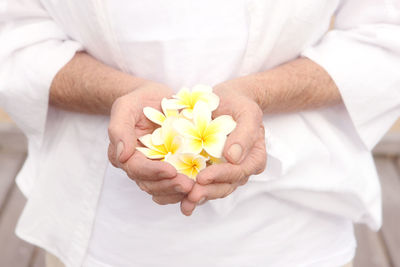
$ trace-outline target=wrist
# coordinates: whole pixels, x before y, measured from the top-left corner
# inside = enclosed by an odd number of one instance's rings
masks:
[[[124,73],[118,73],[115,77],[116,83],[115,90],[113,90],[112,95],[109,100],[108,106],[110,111],[114,103],[122,98],[124,98],[129,95],[134,99],[140,98],[141,91],[140,88],[141,88],[147,84],[151,83],[150,82],[144,79],[137,77]]]
[[[266,105],[268,101],[268,97],[265,80],[258,74],[251,74],[249,75],[233,79],[220,84],[215,87],[216,91],[233,91],[242,95],[250,99],[254,102],[259,106],[262,111]]]

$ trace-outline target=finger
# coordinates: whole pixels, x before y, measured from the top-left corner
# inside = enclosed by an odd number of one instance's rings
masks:
[[[177,172],[175,168],[167,162],[161,161],[156,161],[148,159],[140,152],[136,151],[132,156],[126,163],[121,166],[127,174],[131,179],[138,180],[151,180],[153,181],[165,179],[170,179],[176,176]]]
[[[181,201],[180,209],[181,207],[181,212],[186,216],[190,216],[193,212],[196,207],[196,203],[192,202],[186,197]]]
[[[136,120],[135,117],[136,115],[131,107],[133,104],[128,102],[123,98],[119,98],[114,102],[111,113],[110,121],[108,129],[108,133],[113,150],[115,153],[114,158],[118,161],[122,163],[126,162],[132,155],[135,151],[135,149],[137,142],[135,132],[135,124]]]
[[[117,163],[115,155],[116,153],[114,146],[110,143],[108,147],[108,156],[109,160],[112,164],[115,167],[119,167],[118,163]]]
[[[191,179],[187,178],[188,177],[179,173],[175,178],[171,179],[165,179],[157,181],[150,181],[138,180],[139,186],[147,189],[145,191],[154,196],[163,196],[177,194],[177,193],[182,194],[186,194],[190,192],[195,182]]]
[[[203,170],[198,174],[197,178],[197,182],[200,184],[205,185],[213,183],[237,183],[241,186],[247,182],[249,176],[263,172],[266,166],[266,152],[264,132],[264,128],[260,126],[257,140],[254,145],[250,152],[240,165],[235,165],[227,163],[212,165]]]
[[[258,131],[258,138],[250,152],[240,165],[236,165],[228,163],[224,163],[212,165],[202,170],[197,176],[196,181],[200,184],[205,185],[213,183],[238,183],[242,185],[246,183],[250,175],[258,174],[265,170],[266,162],[265,133],[264,128],[260,127]]]
[[[243,179],[245,175],[241,165],[235,165],[228,163],[223,163],[219,164],[215,164],[208,167],[204,169],[197,175],[196,180],[198,184],[205,185],[212,183],[236,183]]]
[[[152,197],[153,201],[160,205],[174,204],[182,201],[185,196],[184,194],[173,194],[175,195],[161,196],[154,196]]]
[[[225,144],[224,153],[225,158],[230,162],[235,164],[239,164],[248,154],[255,143],[260,125],[262,122],[262,112],[255,103],[254,105],[250,105],[238,113],[235,118],[237,125],[233,132],[229,135]]]
[[[199,205],[203,203],[207,200],[211,200],[221,198],[223,198],[231,194],[238,186],[238,184],[237,184],[218,183],[220,184],[215,184],[203,185],[195,184],[195,185],[192,190],[187,196],[188,200]]]
[[[267,158],[265,140],[265,132],[264,127],[260,127],[259,132],[258,139],[255,144],[248,156],[245,158],[241,165],[245,178],[251,175],[258,174],[262,173],[265,170],[266,166],[266,160]]]

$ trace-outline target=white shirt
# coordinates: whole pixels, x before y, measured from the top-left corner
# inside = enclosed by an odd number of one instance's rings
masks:
[[[234,213],[238,206],[252,203],[253,196],[268,196],[268,205],[285,206],[286,211],[297,206],[302,218],[314,218],[323,222],[363,222],[378,230],[380,224],[380,196],[379,185],[370,151],[399,115],[400,105],[399,78],[400,60],[399,41],[400,7],[397,1],[386,1],[384,6],[379,0],[359,1],[332,1],[310,0],[298,2],[249,0],[246,13],[248,35],[243,55],[230,77],[266,70],[301,54],[310,58],[325,68],[337,84],[344,100],[344,105],[297,113],[265,116],[268,148],[268,172],[252,178],[250,183],[226,199],[214,202],[219,206],[218,216]],[[97,58],[114,67],[176,87],[189,81],[171,79],[153,74],[144,60],[138,60],[137,66],[125,61],[128,56],[110,19],[114,15],[102,0],[57,2],[53,1],[1,0],[0,8],[0,105],[5,108],[29,138],[29,156],[16,182],[29,199],[17,226],[17,234],[26,240],[43,247],[63,260],[68,267],[82,266],[90,241],[107,165],[106,149],[108,143],[106,133],[108,118],[58,110],[48,106],[48,92],[51,81],[59,69],[80,49],[85,49]],[[325,35],[333,12],[337,12],[336,29]],[[251,229],[274,229],[268,227],[252,226],[252,220],[244,224]],[[166,46],[159,46],[166,56],[160,63],[168,62]],[[283,218],[279,223],[284,228],[286,224]],[[221,73],[219,78],[231,78]],[[270,220],[261,225],[271,226]],[[332,221],[324,216],[336,217]],[[257,201],[259,212],[263,209]],[[259,251],[255,248],[249,251],[253,253]],[[301,240],[301,235],[297,235],[297,241]],[[211,79],[203,82],[217,82]]]
[[[179,204],[161,207],[153,202],[150,196],[140,190],[135,183],[129,180],[124,172],[116,169],[110,164],[107,171],[97,211],[93,232],[84,266],[89,267],[172,266],[176,267],[231,266],[341,266],[349,262],[354,255],[355,243],[351,220],[312,211],[280,200],[268,194],[259,194],[255,188],[260,184],[253,181],[223,200],[211,201],[197,208],[193,216],[186,218],[179,212]],[[233,1],[228,0],[178,1],[172,4],[159,0],[148,1],[144,4],[138,0],[123,4],[123,1],[109,0],[107,7],[110,13],[110,20],[129,71],[142,77],[148,76],[164,82],[177,89],[184,85],[191,86],[199,82],[213,84],[236,77],[241,66],[249,35],[248,12],[248,0]],[[267,170],[261,179],[268,180],[272,178]],[[149,25],[148,20],[154,13],[158,14]]]

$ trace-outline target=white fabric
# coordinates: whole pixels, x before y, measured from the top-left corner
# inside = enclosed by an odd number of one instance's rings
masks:
[[[175,266],[199,266],[341,266],[350,261],[354,254],[355,244],[351,221],[340,217],[326,215],[286,203],[266,194],[255,194],[259,182],[251,182],[244,187],[246,191],[240,190],[224,200],[212,201],[197,209],[192,217],[186,219],[179,211],[179,204],[162,207],[156,204],[119,170],[110,165],[106,175],[86,260],[84,267]],[[126,64],[132,72],[142,77],[148,76],[167,83],[175,88],[185,85],[192,86],[201,79],[205,84],[215,84],[222,80],[236,76],[246,47],[248,32],[247,1],[216,1],[211,0],[195,1],[181,1],[176,5],[159,1],[150,1],[145,4],[135,1],[122,5],[122,1],[110,0],[107,4],[111,14],[119,14],[110,17],[111,25],[114,30]],[[149,14],[146,10],[159,14],[149,25],[148,20]],[[215,7],[210,11],[209,6]]]
[[[29,156],[17,180],[20,187],[29,198],[17,228],[17,234],[24,239],[41,246],[60,258],[69,267],[82,266],[87,251],[107,164],[106,149],[108,143],[106,133],[108,118],[63,111],[48,107],[48,90],[55,73],[82,47],[105,63],[143,77],[163,82],[175,87],[194,82],[218,82],[228,78],[268,69],[303,54],[320,64],[329,72],[341,90],[345,105],[292,114],[265,116],[268,148],[268,169],[230,197],[214,202],[227,214],[234,213],[237,206],[246,205],[257,196],[275,200],[289,209],[294,204],[323,222],[325,216],[332,216],[339,220],[368,223],[375,230],[381,225],[380,189],[370,150],[397,117],[400,109],[399,82],[400,57],[398,41],[400,34],[400,7],[398,1],[389,0],[347,1],[331,0],[281,1],[247,0],[246,18],[248,34],[245,49],[233,73],[220,73],[219,81],[205,77],[172,78],[152,71],[152,66],[147,63],[146,45],[137,45],[138,62],[125,62],[128,56],[109,18],[114,16],[102,1],[0,0],[0,103],[29,137]],[[158,61],[157,70],[169,62],[167,46],[158,46],[164,54]],[[337,12],[337,29],[325,36],[333,12]],[[144,11],[149,12],[148,23],[158,16],[159,9]],[[250,232],[272,229],[266,224]],[[201,58],[215,64],[212,58]],[[149,1],[140,1],[144,8]],[[263,213],[263,205],[256,208]],[[176,7],[184,2],[176,1]]]
[[[356,245],[351,221],[346,219],[294,205],[265,193],[254,194],[260,183],[250,181],[245,187],[241,187],[232,195],[222,201],[210,201],[198,207],[190,218],[179,214],[179,205],[160,206],[154,203],[149,195],[145,194],[120,170],[110,166],[107,171],[102,194],[100,200],[92,237],[89,246],[88,254],[83,266],[88,267],[172,266],[177,267],[189,266],[194,267],[211,266],[215,267],[236,266],[277,266],[288,267],[297,266],[318,267],[325,266],[340,267],[351,261],[354,255]]]

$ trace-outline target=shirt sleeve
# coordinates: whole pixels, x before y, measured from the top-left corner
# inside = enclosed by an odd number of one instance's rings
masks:
[[[67,36],[46,11],[39,0],[0,0],[0,105],[11,117],[27,136],[30,142],[41,143],[47,117],[49,91],[52,80],[57,73],[82,47],[78,42],[71,40]]]
[[[357,132],[367,149],[371,150],[400,115],[400,0],[366,0],[362,1],[354,0],[342,1],[337,11],[334,29],[328,32],[319,42],[303,51],[302,56],[309,58],[324,68],[332,77],[339,89],[345,105]]]

